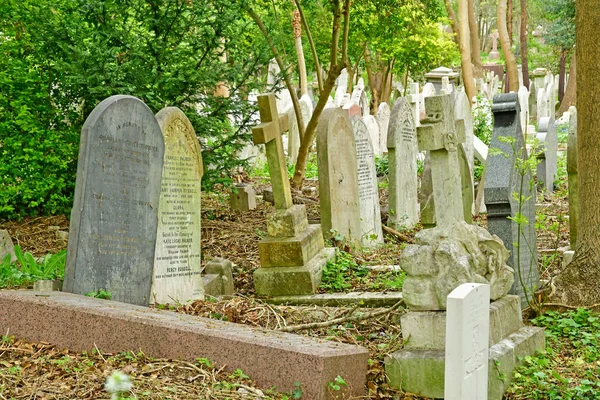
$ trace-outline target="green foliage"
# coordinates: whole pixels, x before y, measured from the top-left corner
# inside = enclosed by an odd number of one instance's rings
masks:
[[[372,290],[392,290],[401,291],[404,282],[407,274],[403,271],[396,272],[394,271],[390,271],[377,274],[376,277],[371,286]]]
[[[385,154],[381,155],[376,156],[375,165],[376,163],[376,172],[378,177],[387,176],[388,176],[389,172],[389,167],[388,156]]]
[[[491,103],[484,97],[478,95],[476,104],[472,108],[473,126],[474,134],[487,145],[489,146],[491,140],[493,128],[493,115],[491,109]]]
[[[364,277],[368,274],[368,270],[366,268],[359,266],[353,258],[351,254],[337,249],[335,262],[329,261],[323,271],[321,284],[320,288],[331,291],[343,291],[351,288],[353,279]]]
[[[523,365],[516,370],[512,384],[509,391],[514,399],[595,399],[600,398],[600,389],[598,363],[600,359],[600,352],[598,348],[600,336],[600,319],[596,313],[592,313],[587,309],[579,309],[564,313],[550,311],[531,321],[540,327],[544,327],[548,344],[547,353],[534,356],[528,356],[523,359]]]
[[[333,382],[329,382],[329,388],[334,391],[339,391],[341,390],[343,386],[347,386],[347,384],[345,380],[340,376],[339,375],[335,377]]]
[[[27,252],[24,253],[18,244],[15,248],[15,254],[18,260],[14,263],[11,263],[11,256],[7,254],[0,263],[0,287],[16,287],[26,285],[38,280],[50,280],[61,279],[64,277],[64,273],[66,258],[66,251],[62,250],[55,254],[49,254],[40,260],[36,260],[31,253]]]
[[[228,170],[241,163],[233,155],[251,139],[247,129],[254,107],[243,100],[249,91],[261,86],[254,73],[267,64],[270,55],[262,37],[246,19],[241,3],[219,0],[209,3],[174,0],[166,2],[135,0],[128,2],[113,0],[100,1],[68,0],[7,0],[0,5],[2,38],[0,44],[0,146],[0,217],[10,218],[41,213],[67,213],[71,205],[75,179],[79,133],[85,118],[101,100],[115,94],[128,94],[141,98],[155,113],[166,106],[177,106],[187,114],[202,142],[203,157],[206,167],[202,186],[208,190],[216,183],[229,183]],[[213,94],[220,81],[232,89],[230,98],[217,97]],[[227,62],[220,61],[226,55]]]
[[[547,0],[543,2],[543,8],[546,18],[549,22],[544,37],[544,41],[549,45],[559,49],[559,51],[572,49],[575,45],[575,0]]]
[[[101,288],[101,289],[91,292],[85,294],[85,296],[95,298],[107,300],[111,300],[112,298],[112,293]]]

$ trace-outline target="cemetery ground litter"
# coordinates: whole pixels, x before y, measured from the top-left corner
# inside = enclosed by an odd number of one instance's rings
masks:
[[[234,276],[237,297],[217,302],[201,301],[185,304],[160,305],[162,309],[271,329],[282,329],[287,326],[296,333],[364,346],[371,352],[367,382],[368,393],[362,398],[379,399],[419,399],[388,387],[385,381],[383,357],[403,347],[399,322],[401,309],[365,309],[353,307],[299,307],[270,305],[253,296],[252,272],[259,266],[257,242],[266,235],[265,217],[272,209],[271,205],[259,200],[257,210],[246,212],[231,211],[226,195],[221,192],[213,195],[202,194],[202,242],[203,262],[213,257],[224,257],[235,263]],[[109,398],[103,387],[106,378],[113,370],[120,369],[131,375],[135,385],[130,398],[165,399],[203,398],[212,399],[262,398],[283,399],[285,395],[255,388],[243,371],[226,371],[212,366],[209,360],[199,359],[194,363],[171,360],[153,359],[142,353],[107,354],[97,351],[86,353],[73,353],[45,343],[30,343],[5,337],[0,346],[0,399],[17,398],[58,399],[76,398],[86,399]],[[561,263],[554,249],[568,244],[568,223],[561,216],[567,214],[566,191],[558,190],[556,195],[546,198],[538,216],[538,246],[542,279],[554,273]],[[69,230],[66,216],[27,218],[21,221],[0,222],[0,229],[7,229],[15,244],[37,257],[66,248],[66,243],[57,237],[55,230]],[[386,244],[376,251],[357,251],[342,243],[334,243],[341,249],[349,252],[355,265],[394,265],[406,241],[386,232]],[[382,285],[374,284],[377,280],[377,273],[353,276],[350,282],[351,290],[382,290]],[[308,191],[294,193],[296,202],[306,204],[309,220],[318,220],[318,199]],[[261,193],[264,185],[255,182],[256,193]],[[415,232],[409,232],[404,239],[412,240]],[[511,399],[524,398],[509,393]],[[287,398],[302,398],[288,393]],[[485,217],[477,221],[485,226]]]

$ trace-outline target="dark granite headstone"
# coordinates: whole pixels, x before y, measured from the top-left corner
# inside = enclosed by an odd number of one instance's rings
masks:
[[[140,100],[131,96],[117,95],[104,100],[90,114],[82,129],[74,202],[71,216],[67,260],[63,290],[78,294],[84,294],[102,289],[110,291],[113,300],[140,305],[149,305],[154,261],[158,213],[164,150],[164,143],[161,130],[152,111]]]
[[[497,149],[505,154],[494,154],[490,152],[487,162],[487,174],[484,186],[484,192],[489,232],[500,237],[509,251],[510,256],[507,262],[515,271],[516,276],[511,293],[518,294],[525,302],[525,289],[530,300],[533,292],[539,287],[539,277],[537,263],[536,236],[535,227],[535,194],[533,190],[531,171],[521,176],[516,168],[517,158],[522,159],[527,157],[524,140],[520,124],[520,110],[517,93],[495,95],[492,109],[494,116],[494,122],[493,133],[489,149]],[[521,225],[521,233],[519,236],[519,225],[508,217],[516,217],[519,212],[527,219],[528,223]],[[514,193],[522,195],[525,200],[520,204],[514,197]],[[502,137],[514,139],[513,145],[501,140]],[[521,284],[522,280],[525,288]]]

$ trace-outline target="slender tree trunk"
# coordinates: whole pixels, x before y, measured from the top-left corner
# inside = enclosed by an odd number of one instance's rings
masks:
[[[307,74],[304,53],[302,43],[302,29],[300,13],[297,9],[293,11],[292,18],[292,23],[295,43],[295,47],[297,55],[300,85],[300,92],[302,96],[308,94]]]
[[[460,25],[459,30],[459,45],[461,57],[461,64],[463,83],[465,90],[470,102],[477,94],[473,76],[473,67],[471,63],[471,41],[469,31],[468,4],[468,0],[458,0],[459,16],[459,21]]]
[[[459,28],[457,18],[453,8],[450,0],[444,0],[444,4],[450,21],[452,26],[452,29],[455,35],[454,36],[454,40],[457,45],[460,46],[459,37]]]
[[[518,74],[515,57],[511,49],[510,41],[507,26],[506,16],[507,4],[507,0],[498,0],[497,13],[497,21],[499,37],[502,49],[505,59],[510,91],[517,92],[519,83]]]
[[[350,65],[348,59],[348,42],[350,15],[350,0],[332,0],[333,6],[333,15],[332,34],[330,52],[330,64],[326,80],[324,81],[322,94],[321,92],[312,116],[306,128],[299,150],[293,178],[292,179],[292,187],[297,189],[301,188],[304,178],[309,153],[316,134],[318,123],[337,78],[344,68],[350,69]],[[341,35],[341,57],[338,57],[338,46],[340,42]],[[342,22],[343,19],[343,29],[341,32]]]
[[[576,12],[577,70],[578,75],[577,84],[577,136],[579,192],[580,201],[579,206],[578,235],[574,259],[561,273],[556,280],[554,295],[559,302],[576,306],[592,305],[600,302],[600,236],[598,232],[600,220],[600,168],[597,163],[600,158],[600,114],[597,109],[600,99],[600,81],[598,77],[600,73],[600,47],[597,42],[600,35],[600,0],[578,0]]]
[[[509,40],[511,47],[513,44],[513,4],[512,0],[507,0],[507,28]]]
[[[528,57],[527,34],[527,0],[520,0],[521,6],[521,17],[520,36],[521,56],[522,62],[523,84],[528,90],[530,86],[528,67]]]
[[[469,28],[472,60],[474,67],[474,76],[477,78],[483,78],[483,69],[481,57],[480,52],[480,38],[478,33],[478,29],[477,22],[475,18],[474,5],[474,0],[468,0],[468,12]]]
[[[562,102],[564,95],[564,91],[565,89],[564,84],[565,76],[566,62],[567,50],[562,50],[561,53],[559,67],[559,75],[558,98],[558,102]]]
[[[570,106],[576,105],[577,95],[577,87],[576,60],[577,58],[576,49],[573,52],[570,67],[569,74],[569,78],[565,92],[558,111],[559,115],[561,115],[568,110]]]

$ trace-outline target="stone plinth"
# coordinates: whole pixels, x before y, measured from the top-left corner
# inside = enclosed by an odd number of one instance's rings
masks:
[[[334,249],[325,249],[321,225],[309,225],[307,220],[305,207],[301,205],[296,205],[286,210],[278,210],[268,218],[267,224],[269,237],[260,241],[258,245],[261,267],[254,272],[254,278],[256,293],[260,295],[272,296],[303,295],[313,294],[319,286],[323,268],[335,255]]]
[[[244,184],[236,184],[232,190],[230,196],[230,207],[235,210],[245,211],[254,210],[256,207],[256,194],[254,190],[250,185]]]
[[[142,351],[150,357],[193,361],[199,358],[206,358],[218,366],[222,366],[231,371],[240,368],[262,387],[275,387],[282,392],[291,392],[295,387],[295,382],[301,382],[304,399],[329,400],[328,384],[339,375],[348,383],[347,397],[363,396],[369,353],[361,347],[285,333],[254,328],[248,326],[165,311],[153,310],[145,307],[57,292],[1,291],[0,296],[0,329],[17,337],[33,341],[48,342],[78,352],[97,348],[104,352],[117,353],[127,351]]]
[[[385,362],[385,369],[391,386],[426,397],[437,398],[444,398],[444,385],[446,322],[446,312],[410,312],[401,317],[402,332],[405,343],[403,349],[388,356]],[[522,322],[519,296],[508,295],[490,304],[490,318],[488,364],[488,400],[501,400],[504,392],[510,384],[512,372],[519,363],[519,358],[534,354],[537,351],[543,351],[545,347],[544,332],[541,328],[524,326]]]
[[[439,93],[442,88],[442,79],[447,76],[448,82],[452,84],[456,87],[460,86],[459,85],[460,77],[460,73],[456,72],[449,68],[443,67],[439,67],[425,74],[425,78],[427,82],[431,82],[435,87],[437,93]]]

